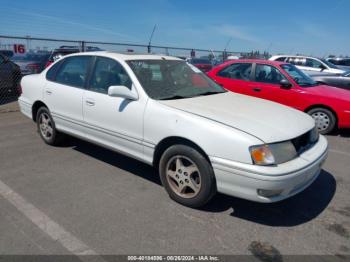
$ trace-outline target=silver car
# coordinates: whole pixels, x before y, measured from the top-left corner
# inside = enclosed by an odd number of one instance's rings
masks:
[[[341,69],[335,65],[323,59],[312,57],[304,56],[282,55],[278,55],[276,56],[272,56],[269,60],[275,61],[286,62],[287,62],[294,65],[309,75],[318,74],[321,72],[323,73],[338,74],[342,74],[346,72],[346,70]]]

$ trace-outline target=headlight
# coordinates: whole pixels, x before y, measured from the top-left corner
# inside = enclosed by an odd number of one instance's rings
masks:
[[[260,146],[254,146],[250,148],[250,151],[254,164],[261,165],[271,165],[275,164],[275,160],[273,155],[268,145],[262,145]]]
[[[257,165],[274,165],[283,163],[291,160],[297,157],[297,153],[293,144],[289,141],[285,142],[270,144],[255,146],[250,147],[250,151],[253,162]]]

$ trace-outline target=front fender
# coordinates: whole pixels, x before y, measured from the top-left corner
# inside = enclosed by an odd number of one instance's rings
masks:
[[[154,150],[159,142],[168,137],[181,137],[189,140],[200,147],[206,153],[208,157],[217,157],[233,161],[251,164],[252,160],[249,151],[249,146],[264,143],[252,135],[206,118],[166,106],[153,100],[149,100],[144,117],[144,142],[145,148],[144,152],[147,162],[153,162]]]

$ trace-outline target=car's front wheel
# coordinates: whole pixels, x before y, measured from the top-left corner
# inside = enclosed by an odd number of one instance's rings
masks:
[[[216,191],[215,179],[213,170],[209,162],[202,154],[192,147],[184,145],[175,145],[168,148],[163,154],[160,161],[159,166],[160,177],[163,185],[171,198],[176,201],[184,205],[191,207],[199,207],[205,205],[212,197]]]
[[[334,114],[329,110],[325,108],[314,108],[307,112],[315,121],[317,129],[318,129],[319,133],[323,134],[327,134],[331,132],[335,129],[336,123],[336,118]]]
[[[37,113],[36,120],[38,131],[41,137],[44,141],[46,143],[50,145],[57,145],[61,143],[63,141],[64,135],[56,130],[55,124],[49,111],[46,107],[41,107],[38,111]]]

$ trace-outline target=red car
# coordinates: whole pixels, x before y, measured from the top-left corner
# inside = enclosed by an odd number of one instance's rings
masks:
[[[212,65],[210,61],[210,60],[202,58],[194,58],[190,59],[189,63],[193,64],[195,66],[199,69],[204,72],[207,72],[211,70],[212,69]]]
[[[228,90],[239,93],[274,101],[289,106],[296,108],[309,114],[315,119],[319,132],[323,134],[330,133],[336,126],[339,128],[350,128],[350,91],[317,83],[293,65],[283,62],[259,60],[233,60],[225,63],[208,72],[208,76]]]

